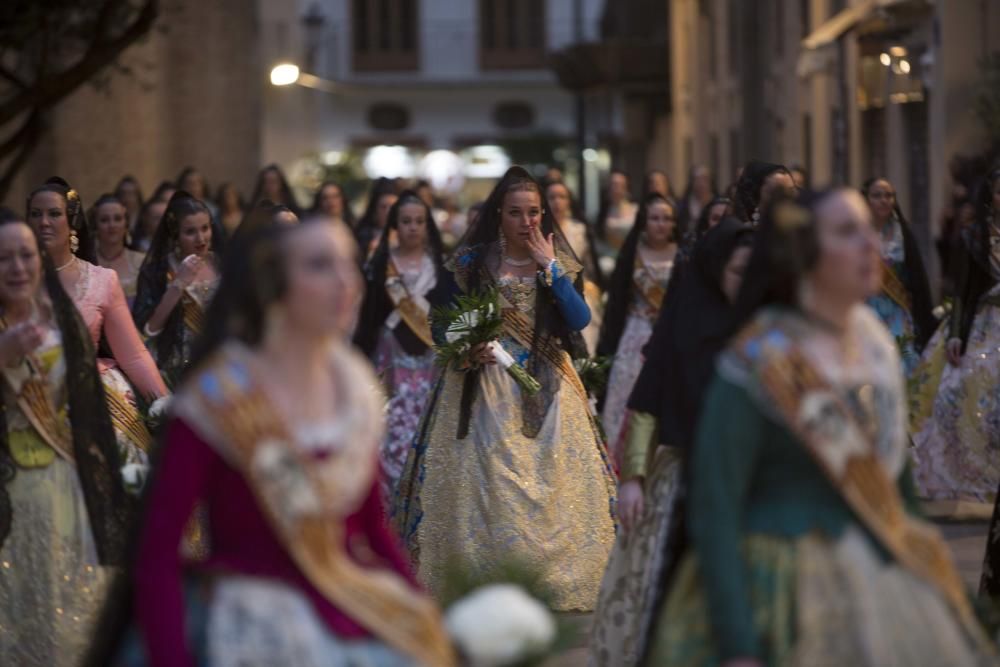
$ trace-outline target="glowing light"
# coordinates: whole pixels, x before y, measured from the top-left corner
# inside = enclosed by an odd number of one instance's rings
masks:
[[[286,63],[277,65],[271,70],[270,79],[272,85],[279,86],[284,86],[291,85],[297,82],[300,76],[300,72],[299,67],[293,64]]]
[[[584,160],[588,162],[595,162],[598,157],[597,151],[591,148],[586,148],[582,153]]]
[[[890,66],[892,60],[890,54],[883,52],[880,56],[880,61],[882,65],[887,67]]]
[[[442,190],[454,192],[461,188],[464,181],[462,174],[464,166],[464,162],[454,151],[439,149],[430,152],[421,160],[418,171],[422,177],[429,181],[435,190]]]
[[[326,165],[333,165],[338,164],[341,160],[343,156],[341,151],[334,150],[330,150],[323,153],[321,157],[322,163]]]
[[[477,145],[469,148],[462,152],[462,157],[465,163],[465,177],[470,178],[498,178],[503,175],[510,166],[511,161],[504,149],[496,145]]]
[[[905,47],[896,45],[890,48],[889,53],[894,57],[903,57],[907,55],[907,50]]]
[[[907,74],[911,71],[911,67],[909,61],[905,60],[901,60],[899,64],[899,68],[902,73]]]
[[[407,148],[400,145],[378,145],[369,150],[363,161],[363,165],[368,177],[373,179],[378,177],[395,178],[413,178],[416,172],[415,161]]]

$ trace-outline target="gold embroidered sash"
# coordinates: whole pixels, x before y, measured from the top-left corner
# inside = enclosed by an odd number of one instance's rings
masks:
[[[203,331],[205,318],[203,308],[198,304],[196,300],[185,291],[182,298],[181,303],[184,325],[197,336]]]
[[[560,375],[579,395],[585,403],[589,401],[586,390],[583,385],[567,354],[553,337],[547,336],[540,336],[535,350],[558,371]],[[504,330],[521,345],[527,349],[532,349],[532,343],[534,336],[534,328],[531,321],[501,294],[501,310],[504,321]]]
[[[27,370],[29,377],[16,386],[10,370],[4,369],[2,374],[22,413],[44,442],[66,461],[75,462],[73,447],[72,432],[64,419],[60,418],[59,411],[54,404],[47,387],[44,374],[40,365],[33,355],[29,354],[23,359],[20,371]],[[0,334],[7,329],[7,322],[0,317]]]
[[[137,408],[114,388],[104,384],[105,395],[109,413],[116,430],[125,433],[130,440],[146,452],[150,452],[153,445],[153,439],[145,423],[142,419]]]
[[[403,321],[418,338],[429,348],[434,348],[434,342],[429,321],[428,315],[412,298],[394,262],[389,260],[386,271],[387,283],[391,279],[395,279],[406,295],[398,300],[393,294],[393,290],[387,288],[387,292],[392,300]]]
[[[963,583],[954,566],[948,547],[936,530],[907,514],[897,487],[877,455],[872,433],[861,426],[852,411],[823,377],[815,369],[795,342],[785,335],[779,344],[770,344],[760,323],[754,323],[738,336],[734,344],[737,354],[753,368],[770,401],[785,423],[805,446],[824,473],[868,530],[899,563],[936,587],[955,610],[970,635],[992,654],[995,649],[982,631],[968,600]],[[752,360],[747,350],[751,345],[761,347]]]
[[[882,265],[880,290],[884,293],[892,300],[909,313],[911,310],[911,303],[910,296],[905,286],[892,266],[887,262],[883,260]]]
[[[633,277],[633,285],[638,292],[643,298],[654,310],[659,311],[666,293],[666,289],[655,280],[652,273],[643,260],[638,252],[636,252],[635,266],[642,271],[642,275]],[[642,276],[645,276],[646,280],[641,280]]]
[[[198,378],[210,377],[213,388],[205,391],[200,383],[189,387],[190,394],[180,399],[179,415],[201,424],[225,443],[224,451],[241,472],[285,547],[308,580],[335,606],[368,630],[377,638],[423,665],[448,667],[455,664],[451,646],[433,600],[411,588],[403,578],[391,570],[361,567],[348,555],[345,545],[343,517],[334,515],[327,509],[335,505],[328,496],[339,489],[325,489],[313,462],[295,448],[282,418],[259,384],[228,372],[226,356],[223,352]],[[260,451],[266,447],[273,450],[275,442],[305,477],[304,486],[317,494],[320,510],[301,512],[291,517],[286,513],[293,499],[268,499],[269,472],[261,463]]]

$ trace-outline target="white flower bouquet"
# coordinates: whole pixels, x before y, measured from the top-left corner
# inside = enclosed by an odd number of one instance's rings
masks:
[[[557,637],[557,624],[548,609],[519,586],[511,584],[492,584],[477,589],[448,608],[445,617],[446,628],[471,667],[507,667],[520,664],[549,652]]]
[[[535,395],[540,389],[540,384],[496,341],[502,331],[503,321],[499,304],[499,293],[494,289],[467,295],[461,295],[456,298],[456,305],[452,307],[440,307],[433,310],[432,319],[436,325],[444,328],[446,342],[435,347],[436,359],[440,365],[460,367],[469,361],[468,356],[473,348],[481,344],[487,344],[495,360],[517,383],[529,395]]]

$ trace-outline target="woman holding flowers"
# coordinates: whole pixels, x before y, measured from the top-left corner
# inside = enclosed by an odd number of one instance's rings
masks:
[[[591,317],[581,293],[581,268],[544,206],[539,185],[523,168],[515,167],[509,170],[485,203],[474,227],[449,263],[445,276],[460,306],[496,298],[503,321],[495,340],[470,346],[460,362],[451,361],[439,380],[399,483],[394,518],[406,540],[423,581],[438,595],[444,590],[449,567],[457,566],[488,575],[512,564],[531,570],[556,610],[590,610],[594,606],[603,570],[614,539],[615,484],[604,446],[570,355],[583,347],[580,333]],[[453,349],[452,327],[434,330],[438,343]],[[515,377],[523,368],[537,383]]]

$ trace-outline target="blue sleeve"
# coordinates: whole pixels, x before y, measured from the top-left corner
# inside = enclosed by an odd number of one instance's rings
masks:
[[[551,267],[551,291],[557,306],[567,325],[571,330],[581,331],[589,324],[591,317],[590,310],[583,297],[576,290],[568,275],[564,273],[558,263],[554,263]]]

